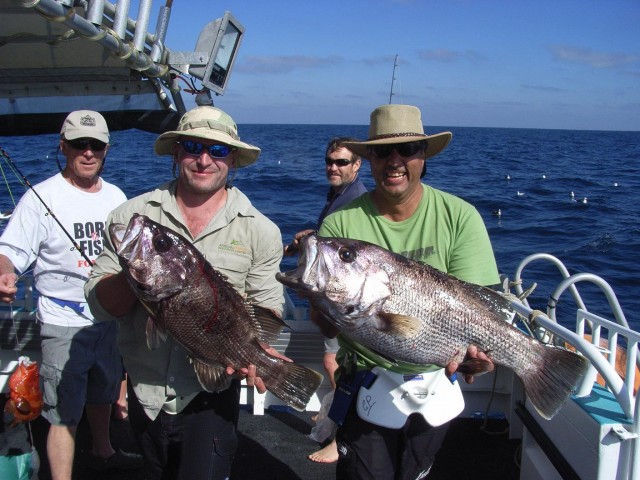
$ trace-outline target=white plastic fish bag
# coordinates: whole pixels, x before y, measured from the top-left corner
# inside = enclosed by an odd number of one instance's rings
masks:
[[[327,439],[331,440],[336,436],[337,424],[327,416],[333,401],[334,391],[332,390],[323,397],[321,404],[321,406],[316,419],[316,423],[308,436],[313,440],[319,443],[323,443]]]

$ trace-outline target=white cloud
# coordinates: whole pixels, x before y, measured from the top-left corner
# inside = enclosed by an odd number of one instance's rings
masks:
[[[581,47],[577,47],[562,45],[552,45],[548,47],[554,59],[561,61],[588,65],[594,68],[618,68],[635,64],[640,62],[640,56],[628,54],[620,53],[601,52]]]

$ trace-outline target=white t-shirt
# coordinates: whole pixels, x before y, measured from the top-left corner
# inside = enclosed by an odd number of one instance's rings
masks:
[[[79,327],[93,324],[93,318],[85,300],[83,287],[90,274],[91,267],[53,217],[57,218],[76,243],[93,262],[103,248],[104,228],[108,214],[127,199],[124,193],[117,187],[102,180],[100,192],[89,193],[72,186],[60,173],[34,186],[34,189],[49,209],[51,214],[30,188],[21,199],[0,238],[0,253],[8,257],[19,272],[25,272],[35,260],[34,276],[35,287],[40,294],[38,309],[41,321],[55,325]],[[64,301],[73,303],[64,305]],[[79,303],[80,311],[76,311]]]

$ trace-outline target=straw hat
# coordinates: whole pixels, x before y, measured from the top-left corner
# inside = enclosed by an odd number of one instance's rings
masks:
[[[408,105],[390,104],[378,107],[371,114],[370,118],[369,137],[367,141],[357,142],[344,142],[345,147],[365,158],[369,157],[367,147],[377,145],[405,143],[421,140],[428,140],[428,145],[425,158],[433,157],[444,149],[452,138],[452,132],[443,132],[432,135],[425,135],[420,111],[417,107]]]
[[[173,155],[173,146],[180,137],[191,137],[220,142],[238,149],[237,168],[248,166],[256,161],[260,153],[260,148],[241,141],[237,131],[237,126],[231,117],[223,111],[217,108],[209,106],[199,106],[185,113],[180,120],[176,130],[163,133],[159,136],[154,145],[154,150],[159,155]]]

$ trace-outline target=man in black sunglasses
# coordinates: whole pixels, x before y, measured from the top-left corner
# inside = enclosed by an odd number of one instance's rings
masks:
[[[291,244],[286,245],[284,255],[293,255],[298,252],[300,240],[305,236],[310,234],[321,225],[325,217],[354,200],[368,191],[358,176],[362,162],[361,157],[344,146],[344,142],[357,141],[353,137],[335,137],[329,141],[325,150],[325,171],[329,186],[325,205],[320,214],[315,229],[306,229],[296,233]],[[334,373],[338,367],[336,356],[339,346],[336,338],[325,338],[323,365],[334,391],[335,385]],[[314,462],[323,463],[332,463],[337,461],[338,455],[336,443],[334,439],[321,449],[310,454],[308,458]]]
[[[255,375],[255,366],[248,366],[236,372],[228,368],[225,374],[234,376],[229,387],[219,392],[206,392],[199,381],[187,351],[170,335],[153,351],[147,347],[146,323],[150,314],[137,299],[126,278],[111,242],[97,259],[84,291],[93,312],[104,320],[120,320],[119,340],[129,379],[129,418],[145,459],[145,471],[147,480],[180,478],[199,479],[228,478],[238,441],[236,430],[240,399],[240,378],[246,378],[248,386],[256,386],[261,393],[266,392],[262,380]],[[201,106],[187,112],[182,116],[176,129],[160,135],[153,146],[157,155],[169,155],[178,173],[176,178],[123,204],[111,213],[107,223],[128,224],[134,214],[142,214],[188,238],[206,258],[249,302],[281,314],[284,306],[284,288],[276,279],[283,252],[280,229],[256,209],[240,190],[230,185],[229,179],[237,168],[247,167],[258,159],[261,149],[240,140],[236,124],[228,114],[215,107]],[[282,358],[273,348],[266,348],[267,353]]]
[[[47,440],[47,456],[52,478],[71,480],[77,427],[85,410],[93,439],[87,465],[99,470],[116,469],[133,469],[142,467],[142,456],[113,449],[110,439],[109,428],[111,409],[119,395],[122,376],[122,362],[116,344],[116,325],[111,322],[100,322],[94,318],[85,300],[83,286],[88,278],[94,261],[103,248],[105,225],[108,213],[126,200],[123,191],[100,178],[108,148],[110,134],[105,120],[100,113],[88,110],[72,111],[64,120],[60,134],[59,147],[67,161],[61,172],[35,186],[22,197],[0,239],[0,301],[12,301],[15,297],[16,270],[23,273],[35,261],[35,286],[40,293],[38,301],[38,318],[41,324],[42,356],[40,375],[43,385],[44,406],[42,414],[50,424]]]
[[[294,236],[293,242],[285,247],[284,255],[293,255],[298,252],[300,239],[311,233],[319,227],[326,216],[347,204],[367,191],[361,180],[358,176],[362,162],[361,157],[345,147],[343,143],[357,140],[350,137],[334,137],[328,143],[325,150],[325,172],[329,186],[326,198],[326,202],[318,218],[316,229],[307,229],[297,232]]]
[[[376,188],[352,202],[348,209],[342,209],[325,218],[318,232],[318,236],[350,238],[367,241],[415,260],[421,261],[468,282],[489,286],[499,284],[498,271],[487,231],[477,210],[465,201],[421,183],[426,171],[426,161],[446,148],[452,137],[450,132],[425,135],[419,108],[413,106],[392,104],[379,107],[372,112],[368,141],[346,142],[345,147],[368,159]],[[337,478],[362,479],[393,478],[397,480],[426,477],[446,434],[448,422],[460,413],[465,403],[454,375],[458,365],[452,362],[444,369],[427,366],[416,373],[416,366],[389,361],[340,334],[340,349],[338,353],[339,379],[330,415],[340,426],[337,432],[338,453]],[[421,391],[436,391],[440,399],[438,407],[429,409],[428,399],[422,398],[409,408],[410,402],[393,402],[392,389],[375,406],[381,420],[385,417],[407,418],[402,428],[388,428],[384,421],[369,417],[359,410],[364,403],[358,401],[346,402],[338,401],[340,391],[359,391],[366,371],[375,367],[419,379]],[[319,324],[326,336],[340,333],[319,312],[311,311],[311,318]],[[468,357],[479,358],[490,370],[493,366],[487,356],[471,346],[467,353]],[[474,381],[472,376],[465,375],[466,382]]]

